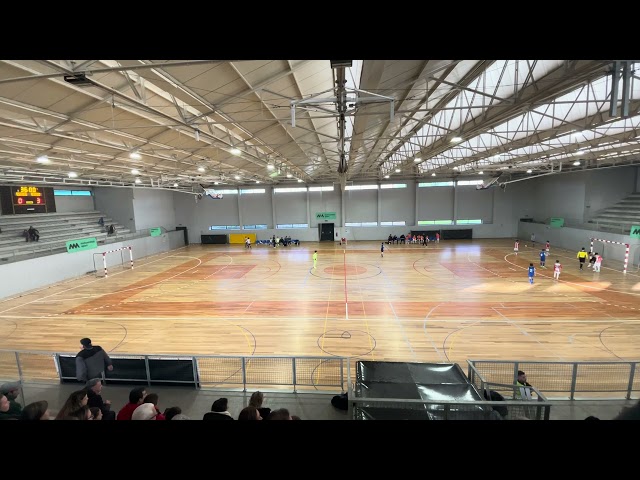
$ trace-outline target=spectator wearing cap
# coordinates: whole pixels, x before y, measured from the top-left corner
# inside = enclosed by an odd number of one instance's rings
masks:
[[[228,411],[228,398],[221,398],[212,403],[211,411],[207,413],[203,416],[203,420],[210,421],[218,421],[235,420]]]
[[[22,406],[16,400],[20,393],[20,382],[9,382],[0,386],[0,393],[6,396],[10,403],[8,414],[13,415],[20,415],[22,411]]]
[[[155,420],[157,415],[156,407],[151,403],[143,403],[136,408],[132,415],[131,420]]]
[[[129,401],[118,413],[116,419],[119,420],[132,420],[132,415],[139,405],[143,404],[144,400],[146,396],[146,391],[144,387],[136,387],[130,391],[129,396]]]
[[[105,368],[109,371],[113,370],[112,361],[106,352],[99,345],[93,346],[90,338],[83,338],[80,342],[82,346],[82,350],[76,355],[76,376],[78,381],[86,382],[91,379],[96,378],[102,378]]]
[[[99,408],[102,413],[101,419],[106,420],[115,420],[115,412],[111,411],[111,404],[110,400],[103,400],[101,395],[102,387],[101,379],[97,378],[93,378],[86,383],[88,399],[88,406],[91,408]]]

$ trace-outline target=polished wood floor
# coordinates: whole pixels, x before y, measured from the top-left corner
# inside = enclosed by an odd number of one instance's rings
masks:
[[[538,248],[522,247],[519,256],[514,255],[512,240],[444,241],[426,248],[418,245],[385,245],[384,259],[380,254],[380,242],[352,242],[346,248],[329,243],[274,248],[254,245],[250,251],[239,245],[187,247],[138,261],[134,270],[112,271],[107,279],[86,276],[0,302],[0,349],[78,352],[80,338],[87,336],[110,352],[125,353],[244,355],[335,355],[374,360],[466,363],[466,359],[545,360],[637,360],[640,356],[640,274],[633,268],[625,277],[619,264],[605,263],[601,273],[579,270],[574,251],[552,250],[547,269],[538,268],[534,285],[529,284],[526,271],[530,261],[538,265]],[[558,258],[565,266],[559,282],[553,281],[551,264]],[[317,269],[311,268],[313,250],[319,250]]]

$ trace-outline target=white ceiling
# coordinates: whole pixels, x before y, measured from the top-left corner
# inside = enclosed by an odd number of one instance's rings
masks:
[[[494,175],[500,172],[511,178],[550,171],[560,166],[579,169],[639,162],[640,78],[630,75],[628,115],[623,119],[621,104],[623,82],[619,80],[617,116],[609,117],[613,61],[510,60],[356,60],[346,71],[346,119],[344,131],[339,127],[336,83],[341,69],[332,68],[329,60],[218,61],[78,60],[0,60],[0,182],[29,181],[33,182],[132,185],[137,178],[140,185],[195,190],[201,185],[291,184],[300,180],[307,184],[327,184],[340,181],[341,134],[348,168],[342,182],[414,178],[477,174]],[[87,86],[65,82],[65,75],[86,74]],[[295,105],[295,128],[292,123],[292,101]],[[131,152],[139,152],[140,159],[131,159]],[[46,154],[47,164],[35,159]],[[240,150],[239,156],[231,153],[233,146]]]

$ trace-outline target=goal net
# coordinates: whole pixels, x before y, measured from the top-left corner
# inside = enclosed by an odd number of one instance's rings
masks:
[[[630,244],[603,239],[591,238],[590,241],[590,251],[592,255],[596,251],[604,258],[606,258],[605,253],[605,248],[612,248],[625,249],[623,265],[623,273],[627,273],[629,258]],[[596,248],[594,251],[594,242],[596,244]]]
[[[97,277],[108,277],[109,273],[126,269],[133,269],[133,262],[132,247],[128,246],[100,253],[94,253],[93,256],[94,269]]]

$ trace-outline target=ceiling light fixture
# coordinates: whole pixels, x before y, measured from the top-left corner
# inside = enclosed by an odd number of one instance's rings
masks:
[[[458,169],[457,165],[456,167],[455,165],[452,169],[457,171]]]
[[[44,163],[42,164],[50,163],[50,160],[49,160],[47,155],[41,155],[37,157],[36,160],[39,163]]]
[[[304,181],[302,179],[298,179],[297,181],[298,183],[302,183]]]
[[[255,181],[256,184],[260,184],[261,182],[258,180]]]
[[[196,169],[200,172],[205,172],[205,168],[201,166]]]
[[[531,168],[530,170],[529,168],[526,172],[526,173],[531,174],[532,172]]]
[[[241,177],[238,175],[236,175],[234,176],[235,180],[240,180]]]
[[[136,185],[137,184],[143,183],[142,182],[140,178],[136,178],[135,181]]]
[[[178,187],[178,183],[174,183],[173,186],[174,187]]]
[[[268,164],[267,167],[268,170],[273,170],[275,168],[273,164]]]
[[[462,138],[457,136],[452,138],[451,138],[450,142],[453,143],[457,143],[463,140],[462,139]]]
[[[129,154],[129,157],[132,159],[137,160],[141,159],[141,155],[138,152],[134,151]]]
[[[416,163],[421,161],[421,158],[417,157],[415,159],[414,157],[414,162],[416,162]]]
[[[214,185],[218,185],[220,183],[216,181],[215,183],[214,181]]]
[[[573,163],[574,166],[579,166],[581,164],[580,161],[576,161],[574,162]]]
[[[200,140],[200,134],[199,130],[196,129],[195,132],[195,139],[198,143]]]
[[[71,171],[72,172],[68,172],[68,177],[71,178],[75,178],[79,175],[75,172]]]
[[[241,150],[235,147],[230,149],[230,153],[233,155],[239,156],[241,154]]]
[[[286,177],[289,178],[293,177],[292,176],[292,174],[291,173],[287,173]]]
[[[389,175],[385,175],[384,178],[387,179],[391,177]]]
[[[587,152],[584,150],[578,150],[580,151],[576,151],[575,154],[576,155],[583,155]]]
[[[396,173],[400,173],[401,171],[401,169],[397,168],[395,170]]]
[[[139,170],[135,169],[132,169],[131,172],[131,174],[136,175],[138,175],[140,173]]]
[[[477,173],[479,173],[479,175],[483,175],[483,173],[485,172],[481,171]]]

